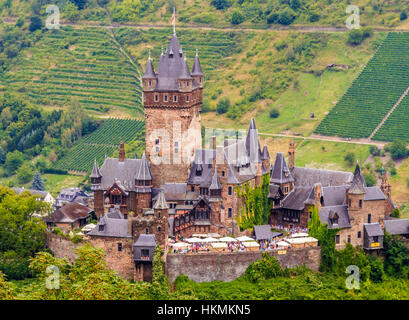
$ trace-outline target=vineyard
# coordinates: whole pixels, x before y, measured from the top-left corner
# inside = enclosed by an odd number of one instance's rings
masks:
[[[317,128],[315,132],[324,135],[357,138],[369,137],[374,130],[388,112],[399,99],[409,85],[409,46],[409,33],[390,33],[368,64],[337,104],[330,112]],[[395,127],[399,122],[402,129],[405,125],[405,117],[399,116],[399,113],[404,113],[405,106],[398,106],[393,115],[387,121],[375,136],[376,139],[391,140],[398,138],[395,134],[399,131]],[[408,134],[408,128],[409,122],[406,122],[406,137]]]
[[[84,172],[88,173],[91,171],[95,158],[100,166],[104,161],[105,157],[110,157],[118,149],[120,140],[126,143],[128,143],[136,139],[141,139],[144,131],[144,122],[136,120],[126,119],[112,119],[105,120],[96,131],[87,136],[82,137],[64,157],[57,161],[55,169]]]
[[[52,106],[64,106],[74,97],[88,110],[100,113],[113,112],[120,110],[130,115],[140,117],[142,113],[141,102],[141,89],[138,71],[119,50],[107,30],[94,28],[75,29],[71,27],[64,27],[58,30],[49,30],[44,33],[41,40],[34,46],[26,49],[20,54],[18,63],[3,76],[3,81],[11,90],[27,95],[33,104]]]

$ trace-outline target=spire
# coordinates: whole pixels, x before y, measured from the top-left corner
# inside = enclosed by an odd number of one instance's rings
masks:
[[[210,184],[209,190],[218,190],[222,189],[222,187],[219,180],[217,172],[217,167],[216,165],[212,179],[211,186]]]
[[[160,210],[170,209],[169,208],[168,204],[165,198],[164,191],[161,189],[159,193],[158,199],[156,201],[153,207],[153,209]]]
[[[349,189],[349,194],[365,194],[366,192],[365,190],[366,184],[365,180],[360,168],[358,161],[357,162],[355,170],[354,175],[351,186]]]
[[[152,177],[148,162],[146,158],[145,154],[144,152],[140,160],[140,164],[138,172],[135,179],[138,180],[142,180],[147,181],[152,180]]]
[[[246,139],[246,149],[247,153],[250,158],[250,162],[253,163],[258,162],[260,161],[260,157],[261,151],[260,144],[258,138],[258,133],[255,122],[254,118],[251,119]]]
[[[200,63],[198,54],[198,50],[196,47],[196,54],[195,59],[192,70],[192,76],[203,76],[203,74]]]
[[[261,160],[269,160],[270,158],[269,152],[267,147],[266,143],[264,143],[263,152],[262,150]]]
[[[155,71],[154,73],[154,68],[152,63],[150,51],[149,50],[149,55],[144,74],[143,79],[147,79],[156,78]]]
[[[124,162],[125,158],[125,155],[124,142],[121,142],[120,144],[119,159],[120,162]]]
[[[183,59],[182,71],[180,75],[179,74],[179,79],[191,79],[191,77],[188,65],[187,64],[186,58]]]
[[[101,178],[102,176],[100,172],[97,164],[96,159],[94,160],[94,164],[92,172],[90,176],[90,178]]]
[[[280,184],[286,183],[289,182],[293,182],[294,180],[284,158],[284,155],[281,153],[277,153],[275,161],[274,166],[272,169],[270,180],[271,183]]]

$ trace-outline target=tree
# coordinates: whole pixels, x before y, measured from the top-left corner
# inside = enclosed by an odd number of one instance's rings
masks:
[[[364,172],[363,175],[366,183],[368,187],[371,187],[376,185],[377,181],[375,176],[369,173]]]
[[[408,150],[406,148],[406,144],[404,141],[399,140],[392,142],[392,144],[390,146],[390,150],[391,156],[393,160],[397,160],[399,159],[406,158],[408,154]]]
[[[276,108],[272,108],[270,111],[270,118],[274,118],[272,119],[279,117],[280,113],[278,109]]]
[[[212,0],[211,3],[217,10],[223,10],[227,8],[231,5],[229,0]]]
[[[351,152],[349,152],[345,155],[344,160],[349,164],[347,165],[352,166],[354,163],[356,158],[355,153]]]
[[[404,9],[400,14],[400,19],[401,21],[406,20],[408,16],[407,17],[407,13]]]
[[[225,97],[226,98],[221,98],[217,104],[217,105],[216,109],[218,114],[223,114],[227,112],[229,110],[230,106],[230,102],[229,98]]]
[[[87,0],[70,0],[71,2],[77,6],[78,10],[80,10],[84,9],[87,2]]]
[[[163,252],[159,245],[155,249],[154,254],[152,270],[152,291],[151,291],[153,299],[158,300],[162,300],[169,299],[171,284],[165,273],[165,264],[163,260]]]
[[[242,24],[240,23],[244,22],[245,18],[241,10],[234,10],[231,16],[231,23],[235,25]]]
[[[295,12],[291,9],[287,7],[279,13],[278,19],[278,23],[282,24],[283,25],[290,25],[294,20],[296,16]]]
[[[360,29],[353,29],[349,31],[348,36],[347,43],[353,45],[358,45],[362,43],[363,39],[364,39],[362,30]]]
[[[38,16],[34,16],[30,18],[30,23],[29,28],[30,32],[35,32],[33,31],[39,30],[43,28],[43,23],[40,17]]]
[[[71,22],[74,22],[78,20],[80,16],[80,13],[78,7],[71,2],[67,2],[64,8],[64,12],[63,13],[66,19]]]
[[[13,300],[14,298],[14,288],[12,288],[11,284],[10,284],[6,281],[4,273],[0,271],[0,300]]]
[[[42,180],[41,176],[39,172],[36,172],[33,179],[31,188],[34,190],[44,191],[45,189],[45,187]]]
[[[23,164],[24,160],[24,155],[19,151],[16,150],[12,152],[7,153],[5,164],[6,174],[9,175],[13,175],[19,167]]]
[[[384,255],[385,253],[384,267],[385,273],[392,277],[401,278],[408,278],[409,272],[409,251],[400,237],[396,235],[391,235],[385,231],[384,242]]]
[[[24,163],[17,171],[17,180],[19,184],[24,184],[30,182],[33,178],[33,171],[31,167],[28,163]]]

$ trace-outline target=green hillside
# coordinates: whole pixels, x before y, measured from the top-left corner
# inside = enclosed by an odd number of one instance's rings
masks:
[[[95,158],[100,166],[106,157],[112,156],[117,149],[120,141],[127,143],[137,140],[143,140],[144,127],[144,123],[140,121],[128,119],[117,119],[111,118],[104,121],[99,128],[89,135],[82,137],[64,157],[57,161],[55,169],[83,172],[90,172],[92,168]]]
[[[93,112],[115,114],[119,112],[139,117],[142,113],[140,83],[138,71],[119,50],[107,31],[101,28],[85,28],[77,29],[70,27],[65,27],[58,30],[44,31],[40,40],[32,46],[21,51],[13,66],[3,75],[3,84],[10,90],[26,96],[32,104],[53,107],[64,107],[72,98],[76,98],[85,108]]]
[[[409,85],[409,57],[407,53],[409,49],[409,34],[405,33],[390,33],[369,63],[338,103],[316,129],[316,133],[324,135],[334,135],[342,137],[361,138],[369,137],[370,135],[388,112],[399,99]],[[393,135],[388,138],[393,139]]]

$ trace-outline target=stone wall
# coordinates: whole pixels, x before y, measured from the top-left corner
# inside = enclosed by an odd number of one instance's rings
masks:
[[[169,278],[173,282],[181,273],[187,276],[192,280],[198,282],[208,282],[216,280],[225,281],[231,281],[241,276],[252,262],[261,259],[262,255],[261,252],[241,252],[239,253],[215,253],[193,254],[168,254],[166,260],[166,272]],[[320,261],[321,250],[319,246],[312,248],[307,248],[293,249],[286,251],[286,254],[278,254],[278,252],[270,252],[269,254],[274,255],[283,268],[300,266],[305,264],[309,268],[313,270],[318,270]]]
[[[47,233],[47,245],[49,249],[53,252],[55,257],[58,258],[66,258],[71,262],[73,262],[76,258],[75,249],[80,246],[82,245],[82,243],[78,243],[76,244],[69,240],[59,235],[58,235],[51,233]]]

